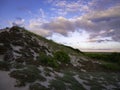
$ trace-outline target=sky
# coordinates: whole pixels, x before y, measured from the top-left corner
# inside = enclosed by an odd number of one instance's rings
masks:
[[[95,52],[120,52],[120,0],[0,0],[0,28],[11,27],[15,25],[16,25],[27,28],[29,30],[35,33],[59,43],[79,49],[82,51]]]

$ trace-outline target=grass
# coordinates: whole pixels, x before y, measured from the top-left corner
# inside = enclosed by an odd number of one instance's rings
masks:
[[[92,59],[99,60],[97,61],[101,62],[102,65],[100,65],[106,69],[114,71],[119,71],[120,69],[120,53],[86,53],[84,54]]]
[[[115,62],[119,62],[120,60],[120,53],[115,53],[117,52],[111,53],[99,53],[95,52],[97,53],[85,53],[85,55],[93,59],[104,60],[104,61]]]
[[[107,69],[109,70],[116,71],[116,70],[119,71],[120,69],[120,65],[119,65],[116,63],[109,62],[105,62],[101,64],[103,65],[102,66]]]

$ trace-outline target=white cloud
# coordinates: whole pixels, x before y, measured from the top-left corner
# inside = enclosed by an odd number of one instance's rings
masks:
[[[31,20],[30,23],[30,28],[33,28],[39,30],[39,29],[48,31],[50,32],[45,34],[48,36],[48,35],[52,35],[48,33],[59,33],[66,36],[70,32],[74,32],[79,29],[80,29],[84,30],[90,34],[90,39],[95,38],[99,37],[97,36],[104,37],[112,37],[112,39],[116,41],[120,41],[120,36],[119,38],[120,30],[120,24],[119,26],[120,20],[120,7],[119,5],[115,6],[113,6],[110,8],[100,11],[97,10],[91,11],[89,7],[82,4],[80,4],[81,2],[79,1],[75,2],[71,2],[69,3],[66,1],[57,1],[53,3],[58,7],[60,7],[61,8],[57,10],[60,11],[57,13],[61,13],[65,12],[61,10],[63,10],[67,11],[66,13],[70,10],[74,9],[77,10],[77,9],[74,8],[79,8],[79,6],[84,6],[84,9],[82,10],[87,9],[89,12],[85,14],[84,14],[81,16],[73,18],[69,18],[69,19],[62,16],[60,17],[53,18],[53,20],[49,21],[45,21],[45,19],[41,18]],[[44,12],[41,8],[40,10],[43,17],[45,17]],[[57,9],[53,8],[51,9],[54,11]],[[66,10],[69,9],[68,11]],[[80,2],[78,3],[76,2]],[[65,5],[66,3],[66,7]]]
[[[120,6],[115,6],[113,7],[112,7],[106,10],[100,11],[92,11],[89,13],[83,16],[84,19],[93,19],[96,18],[94,19],[101,18],[105,18],[116,17],[120,17],[120,12],[119,14],[120,8]]]
[[[25,21],[23,18],[17,17],[17,19],[16,17],[14,21],[9,21],[10,26],[17,26],[15,25],[19,26],[23,26]]]
[[[67,0],[69,1],[65,0],[56,0],[51,2],[52,6],[54,6],[54,10],[52,7],[52,12],[53,10],[55,14],[56,12],[56,14],[64,16],[69,14],[72,13],[82,13],[90,11],[89,10],[89,9],[88,5],[84,4],[86,2],[84,1],[79,0],[77,1],[71,1]]]
[[[74,31],[75,30],[74,23],[73,23],[67,19],[63,17],[58,17],[52,21],[48,23],[43,23],[42,28],[53,31],[54,32],[59,33],[65,35],[70,31]]]
[[[41,18],[41,17],[39,18],[35,18],[30,20],[29,25],[27,28],[31,30],[33,32],[40,35],[45,37],[49,35],[51,35],[51,31],[41,28],[43,23],[44,21],[44,23],[47,22],[47,21]]]

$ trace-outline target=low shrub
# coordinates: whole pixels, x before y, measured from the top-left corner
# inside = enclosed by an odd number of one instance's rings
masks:
[[[59,61],[61,62],[68,63],[70,62],[70,58],[68,54],[63,51],[58,51],[54,53],[54,58]]]
[[[45,53],[41,52],[40,54],[39,52],[39,58],[37,62],[40,64],[40,63],[44,65],[47,65],[51,67],[58,67],[58,63],[57,62],[54,58],[55,57],[49,56],[48,57]]]

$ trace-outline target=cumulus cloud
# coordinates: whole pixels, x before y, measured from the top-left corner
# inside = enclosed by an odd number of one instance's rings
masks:
[[[106,36],[112,36],[115,41],[120,41],[119,39],[120,39],[119,35],[120,33],[120,12],[119,14],[120,10],[120,6],[115,6],[113,7],[103,11],[95,11],[85,15],[81,17],[84,22],[85,20],[87,24],[89,20],[92,24],[91,25],[89,24],[90,25],[85,24],[85,27],[82,27],[86,30],[92,32],[97,33],[97,35],[93,34],[90,35],[94,38],[96,38],[94,37],[99,35]],[[98,34],[102,31],[106,31],[106,33],[100,34]],[[108,32],[111,30],[113,30],[112,32]],[[81,25],[80,23],[79,26]]]
[[[65,35],[70,31],[74,31],[75,29],[74,23],[63,17],[59,17],[54,20],[50,22],[42,24],[42,28],[53,31],[54,32],[59,33]]]
[[[40,17],[40,18],[31,19],[29,23],[29,26],[27,28],[31,30],[33,32],[42,36],[46,37],[50,35],[51,35],[51,31],[46,29],[42,28],[43,22],[46,23],[46,21]]]
[[[49,33],[46,33],[46,36],[50,35],[54,33],[58,33],[63,35],[66,36],[67,36],[68,32],[73,31],[75,31],[75,27],[74,22],[72,22],[69,20],[63,17],[58,17],[53,20],[49,22],[46,21],[40,18],[38,19],[34,19],[30,20],[30,22],[29,27],[32,31],[33,29],[39,31],[37,30],[42,30],[39,32],[44,31],[42,32],[46,31],[45,32],[47,31]]]
[[[101,0],[101,2],[99,3],[96,2],[99,0],[92,0],[92,2],[87,4],[89,5],[86,8],[89,12],[86,13],[81,16],[73,18],[68,18],[70,19],[60,16],[62,17],[58,17],[50,21],[45,21],[37,19],[30,22],[30,27],[32,28],[41,29],[41,31],[46,31],[48,32],[43,35],[47,34],[45,35],[49,36],[47,35],[52,35],[53,33],[57,33],[61,34],[65,36],[67,36],[68,32],[73,32],[80,29],[84,30],[90,34],[89,40],[90,38],[90,40],[94,38],[100,37],[110,37],[114,40],[116,41],[120,41],[120,12],[120,5],[118,3],[114,3],[113,7],[112,5],[113,1],[109,0],[107,3],[108,0]],[[79,6],[83,6],[83,4],[79,5],[82,2],[78,0],[77,2],[73,2],[69,3],[66,1],[59,1],[59,4],[58,1],[57,1],[53,3],[57,6],[56,7],[64,8],[60,11],[61,13],[63,9],[64,10],[67,12],[70,12],[74,10],[78,10]],[[104,2],[111,7],[107,8],[104,7],[103,10],[101,7],[98,11],[97,7],[96,10],[93,10],[94,7],[97,6],[101,6],[97,4],[100,4]],[[103,40],[102,40],[99,38],[99,40],[92,40],[95,41],[101,42],[104,41],[110,41],[109,39]],[[51,0],[52,3],[55,0]],[[55,10],[54,8],[51,9]],[[118,2],[118,0],[115,1]],[[41,12],[43,12],[42,9]],[[83,8],[82,10],[84,10]],[[92,7],[93,5],[93,8]]]

